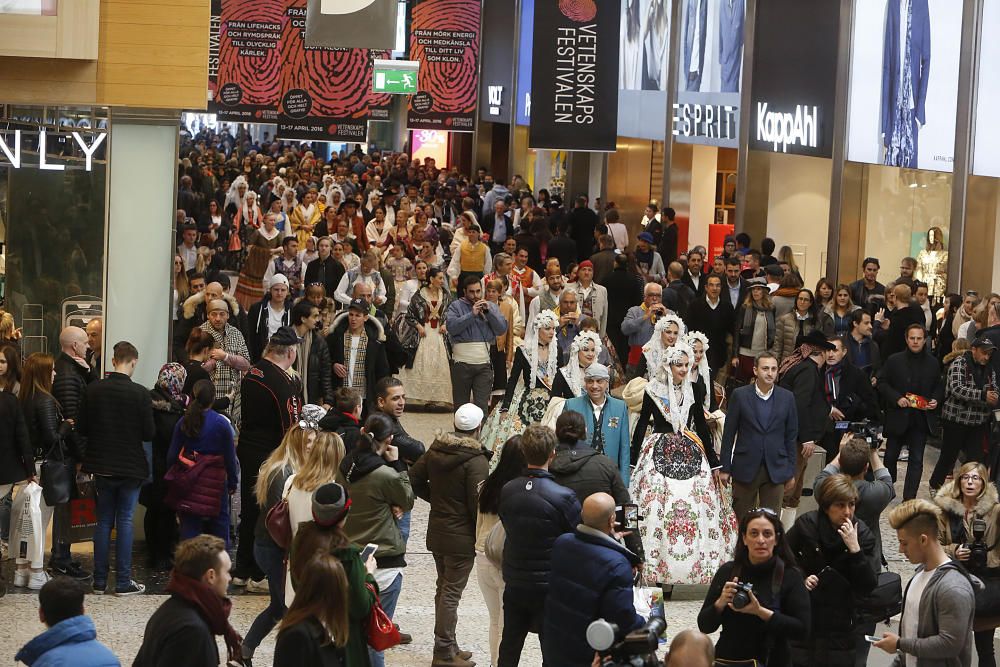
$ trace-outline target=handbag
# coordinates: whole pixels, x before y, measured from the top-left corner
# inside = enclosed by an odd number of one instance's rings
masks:
[[[484,548],[487,559],[498,569],[502,569],[503,556],[506,536],[505,529],[501,521],[497,521],[486,537]]]
[[[374,597],[368,621],[367,634],[368,645],[373,649],[380,652],[400,644],[400,634],[392,620],[381,607],[380,600],[377,592],[372,584],[366,583],[368,589]]]
[[[291,474],[286,480],[284,485],[281,499],[268,510],[265,520],[265,525],[270,536],[280,549],[288,550],[292,541],[292,531],[287,498],[295,475]]]
[[[40,481],[44,500],[50,507],[66,503],[70,500],[72,493],[72,488],[75,481],[75,471],[66,459],[62,438],[60,437],[45,456],[40,467]],[[57,452],[57,458],[53,456],[53,452]]]
[[[877,585],[869,594],[856,599],[854,606],[855,617],[858,624],[867,624],[886,620],[902,612],[903,593],[900,575],[887,571],[878,573]]]

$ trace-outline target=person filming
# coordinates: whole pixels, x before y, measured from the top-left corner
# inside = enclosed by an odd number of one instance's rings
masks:
[[[757,660],[771,667],[788,667],[792,665],[788,641],[794,637],[809,636],[811,610],[809,596],[802,576],[796,566],[777,513],[767,508],[752,509],[743,516],[740,525],[740,539],[737,543],[733,560],[722,565],[714,576],[698,618],[699,631],[709,634],[721,628],[721,634],[716,646],[716,659],[735,661]]]
[[[876,543],[872,531],[854,515],[859,495],[852,479],[843,473],[826,477],[814,493],[820,509],[808,512],[799,517],[787,535],[789,547],[806,576],[805,585],[810,593],[813,623],[811,635],[794,639],[791,644],[793,663],[798,666],[832,667],[836,666],[851,667],[855,664],[854,597],[867,595],[876,587],[879,564],[875,556]]]

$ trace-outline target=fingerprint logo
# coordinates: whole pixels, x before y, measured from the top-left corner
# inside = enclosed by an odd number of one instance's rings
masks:
[[[562,14],[571,20],[580,23],[590,21],[595,18],[597,11],[596,0],[559,0],[559,8]]]

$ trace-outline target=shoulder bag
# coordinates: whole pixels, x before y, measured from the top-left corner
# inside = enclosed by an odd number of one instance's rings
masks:
[[[43,458],[40,468],[40,484],[42,488],[42,495],[46,504],[51,507],[69,502],[72,494],[72,487],[75,482],[75,472],[71,463],[67,461],[62,437],[60,436]]]
[[[367,632],[368,645],[374,650],[380,652],[400,644],[400,633],[391,619],[381,606],[379,595],[370,582],[365,585],[374,597],[368,621]]]
[[[288,550],[292,541],[292,531],[287,498],[290,491],[292,482],[295,476],[293,472],[286,480],[284,485],[281,499],[268,510],[265,520],[265,525],[270,536],[280,549]]]
[[[903,593],[900,575],[893,572],[885,571],[878,574],[876,587],[869,594],[855,599],[854,607],[856,623],[863,624],[885,621],[902,612]]]

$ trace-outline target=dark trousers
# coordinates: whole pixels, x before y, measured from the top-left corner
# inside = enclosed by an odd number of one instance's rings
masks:
[[[988,442],[990,426],[989,422],[980,425],[972,426],[960,424],[954,422],[942,420],[943,433],[940,456],[930,478],[930,488],[935,489],[940,488],[944,482],[947,475],[952,474],[957,457],[960,451],[964,452],[966,462],[974,461],[979,462],[984,460],[983,444]]]
[[[217,536],[225,542],[226,549],[230,548],[230,497],[227,493],[221,500],[221,506],[219,514],[213,517],[205,517],[182,514],[178,514],[180,539],[186,540],[201,534],[207,534]]]
[[[453,658],[460,649],[456,638],[457,614],[460,601],[475,562],[475,556],[433,554],[437,574],[435,599],[434,658]]]
[[[165,567],[172,559],[173,552],[178,542],[178,531],[176,513],[159,499],[155,502],[151,501],[146,507],[144,518],[144,529],[151,567]]]
[[[504,589],[503,602],[504,626],[499,651],[497,667],[517,667],[526,637],[529,632],[537,633],[541,644],[545,607],[547,592],[534,589],[518,588],[509,585]]]
[[[979,667],[996,667],[996,663],[994,649],[994,641],[995,629],[974,632],[974,639],[976,650],[979,660]]]
[[[899,455],[903,446],[908,447],[909,455],[906,475],[904,483],[903,501],[915,498],[921,481],[924,450],[928,434],[921,420],[913,420],[901,436],[892,436],[888,438],[884,458],[884,462],[894,483],[897,479],[897,463]],[[913,421],[919,422],[915,425]]]
[[[491,363],[481,364],[468,364],[460,362],[452,363],[451,373],[453,392],[453,404],[456,409],[460,406],[471,401],[486,413],[489,407],[489,401],[493,386],[493,369]]]
[[[232,572],[234,577],[245,578],[249,577],[259,581],[265,575],[254,558],[255,527],[260,513],[255,494],[255,487],[260,467],[269,455],[259,451],[236,448],[240,464],[240,483],[241,505],[236,562]]]

